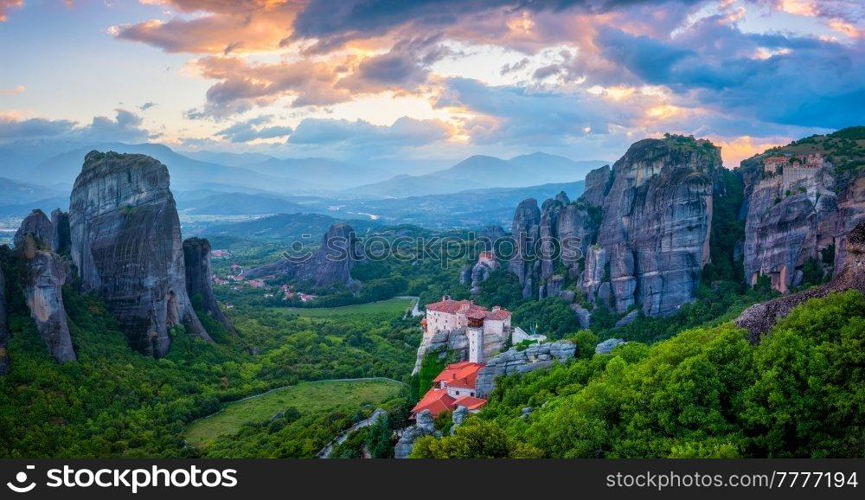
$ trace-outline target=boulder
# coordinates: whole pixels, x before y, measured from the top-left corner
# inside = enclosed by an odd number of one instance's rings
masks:
[[[455,432],[457,427],[461,425],[469,415],[468,409],[464,406],[460,405],[453,411],[452,420],[453,424],[450,431],[452,436]]]
[[[234,327],[222,311],[217,302],[212,288],[211,251],[211,245],[207,239],[197,238],[188,238],[183,243],[184,262],[186,277],[186,285],[188,294],[193,301],[200,297],[200,309],[199,314],[206,314],[224,326],[229,333],[233,334],[237,333]]]
[[[612,338],[596,344],[595,353],[600,354],[609,354],[613,349],[619,345],[625,344],[627,342],[623,339],[616,338]]]
[[[591,312],[585,308],[578,304],[571,304],[571,309],[574,313],[580,325],[580,329],[586,329],[590,328],[591,324]]]
[[[192,308],[186,289],[186,277],[180,227],[175,201],[169,187],[169,173],[165,165],[145,155],[93,152],[86,156],[82,170],[73,187],[69,216],[71,235],[71,257],[80,274],[82,291],[95,293],[102,297],[108,309],[117,319],[122,331],[126,333],[132,346],[155,357],[162,357],[168,352],[171,342],[170,330],[182,324],[188,334],[211,341]]]
[[[431,436],[440,437],[441,433],[434,429],[434,419],[428,409],[418,412],[416,419],[416,424],[405,429],[401,433],[394,450],[394,457],[397,459],[405,459],[409,457],[415,442],[421,437],[426,436]]]

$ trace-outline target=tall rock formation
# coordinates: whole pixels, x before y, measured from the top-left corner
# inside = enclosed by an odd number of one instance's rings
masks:
[[[338,284],[342,284],[351,288],[358,284],[351,278],[351,270],[354,264],[363,258],[354,230],[348,224],[338,223],[331,226],[322,238],[322,243],[316,251],[305,258],[291,259],[284,258],[274,263],[249,270],[245,276],[249,278],[277,277],[300,282],[308,282],[318,289]]]
[[[194,302],[200,296],[200,313],[208,315],[223,325],[229,333],[236,334],[236,330],[220,308],[215,297],[212,286],[211,255],[211,245],[207,239],[197,238],[190,238],[183,241],[183,247],[187,293]]]
[[[68,255],[71,248],[71,239],[69,217],[68,213],[64,212],[59,209],[55,209],[51,214],[51,222],[53,229],[52,247],[55,252],[61,255]]]
[[[71,235],[71,255],[80,275],[82,292],[93,291],[102,297],[134,347],[157,357],[165,356],[171,344],[170,329],[177,325],[184,325],[188,334],[211,340],[195,314],[187,294],[184,262],[179,220],[174,199],[169,189],[169,172],[163,164],[145,155],[92,152],[86,156],[82,171],[74,184],[69,215]]]
[[[646,315],[662,315],[674,312],[680,305],[693,300],[700,278],[702,266],[709,262],[709,240],[712,215],[712,171],[722,167],[720,150],[707,141],[670,135],[667,139],[647,139],[635,143],[613,167],[611,187],[603,203],[603,219],[599,231],[598,246],[606,252],[602,260],[594,263],[595,271],[608,265],[614,311],[623,312],[635,305],[640,305]],[[603,276],[588,272],[583,282],[587,288],[594,289],[594,284],[606,281]]]
[[[9,369],[9,359],[7,349],[10,334],[8,322],[8,311],[6,297],[6,286],[4,274],[2,268],[0,268],[0,376],[7,374]]]
[[[510,257],[509,268],[517,277],[523,288],[523,298],[532,298],[535,285],[537,283],[540,269],[540,263],[537,258],[537,245],[539,240],[541,215],[535,198],[530,198],[521,202],[518,206],[515,213],[511,231],[514,242],[514,254]]]
[[[846,237],[860,221],[865,220],[865,177],[857,167],[865,157],[865,148],[855,141],[865,139],[865,127],[858,127],[824,135],[813,136],[767,152],[742,162],[745,196],[743,211],[746,221],[744,252],[745,281],[755,284],[760,276],[768,276],[774,289],[784,292],[803,283],[806,265],[821,266],[826,273],[843,270],[846,257]]]
[[[64,258],[52,251],[54,232],[51,222],[41,210],[34,210],[22,223],[14,238],[16,250],[20,264],[22,287],[27,305],[40,335],[45,342],[52,357],[60,363],[76,360],[63,301],[62,288],[70,274],[68,262]]]
[[[573,297],[573,291],[562,291],[566,287],[582,290],[590,301],[604,304],[621,313],[638,304],[646,315],[665,315],[673,312],[681,305],[694,299],[702,268],[709,260],[709,241],[713,201],[713,171],[721,167],[720,150],[707,141],[679,136],[668,136],[663,139],[648,139],[635,143],[613,167],[605,166],[587,175],[585,192],[577,201],[570,202],[564,192],[545,202],[539,212],[533,199],[523,201],[516,211],[513,228],[519,251],[510,268],[518,276],[525,297],[559,295]],[[517,231],[540,239],[534,266],[522,255],[529,246],[517,235]]]

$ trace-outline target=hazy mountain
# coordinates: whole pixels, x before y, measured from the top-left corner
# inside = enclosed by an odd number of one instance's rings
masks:
[[[399,175],[383,182],[366,185],[350,190],[354,196],[387,197],[403,197],[454,193],[470,189],[505,187],[520,187],[551,183],[559,183],[572,182],[583,179],[588,172],[606,163],[602,161],[574,161],[564,157],[539,153],[518,156],[508,160],[487,156],[473,156],[447,169],[420,176]]]
[[[273,157],[265,154],[255,153],[236,153],[209,151],[178,151],[178,153],[193,159],[209,163],[214,163],[227,166],[236,167],[244,167],[247,165],[263,162]]]
[[[63,191],[50,187],[24,183],[1,177],[0,178],[0,205],[7,205],[30,202],[47,198],[64,195]]]
[[[320,214],[294,213],[296,214],[281,214],[242,222],[214,225],[208,227],[201,231],[201,235],[211,238],[216,237],[247,238],[277,240],[287,243],[295,241],[316,245],[321,241],[322,236],[333,223],[340,222],[348,222],[359,235],[364,233],[369,229],[380,225],[376,221],[340,219]]]
[[[25,217],[37,208],[48,214],[53,210],[57,208],[64,210],[68,210],[69,206],[69,196],[65,195],[18,203],[8,204],[0,202],[0,217]]]
[[[199,193],[207,193],[207,190],[202,192],[194,192],[178,193],[176,197],[178,210],[181,214],[202,215],[249,215],[272,214],[300,212],[307,210],[304,206],[290,201],[276,195],[267,194],[231,193],[211,193],[200,196]]]
[[[314,185],[325,190],[339,190],[388,179],[393,175],[391,171],[382,169],[372,166],[361,166],[329,159],[319,158],[282,159],[270,158],[262,162],[245,165],[245,168],[267,176],[283,178],[300,179],[308,185]]]
[[[476,189],[443,195],[410,196],[412,197],[348,202],[339,214],[346,216],[362,214],[370,214],[378,217],[381,222],[392,224],[400,223],[417,225],[431,229],[470,228],[478,228],[490,225],[500,225],[508,229],[514,214],[514,207],[522,200],[528,198],[544,199],[552,197],[563,190],[572,200],[578,198],[584,191],[584,180],[570,183],[556,183],[516,188],[496,188]]]

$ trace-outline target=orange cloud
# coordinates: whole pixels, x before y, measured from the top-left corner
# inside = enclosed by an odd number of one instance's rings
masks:
[[[732,139],[728,138],[710,137],[710,140],[717,146],[721,146],[721,153],[723,162],[726,167],[731,168],[738,166],[741,161],[761,153],[771,148],[785,145],[791,142],[792,138],[757,138],[749,136],[741,136]]]
[[[13,88],[4,89],[0,89],[0,95],[11,95],[20,94],[24,92],[26,90],[24,86],[20,85],[17,86]]]
[[[291,27],[297,14],[306,3],[299,0],[249,0],[245,1],[213,0],[144,0],[144,3],[156,3],[174,7],[185,12],[202,12],[206,14],[191,18],[176,17],[168,21],[150,20],[128,25],[114,26],[109,29],[109,33],[121,39],[141,42],[161,48],[167,52],[184,52],[206,54],[223,54],[275,50],[279,48],[281,43],[292,34]]]
[[[23,6],[23,0],[0,0],[0,22],[3,22],[7,20],[7,11],[12,8],[19,8]]]

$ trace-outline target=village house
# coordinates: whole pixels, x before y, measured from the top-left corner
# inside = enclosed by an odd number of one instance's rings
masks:
[[[413,416],[424,410],[429,410],[433,417],[445,411],[452,411],[462,405],[471,413],[477,413],[487,403],[486,399],[476,397],[476,384],[478,373],[485,365],[481,363],[466,361],[448,365],[434,380],[432,387],[415,406],[411,411]]]

